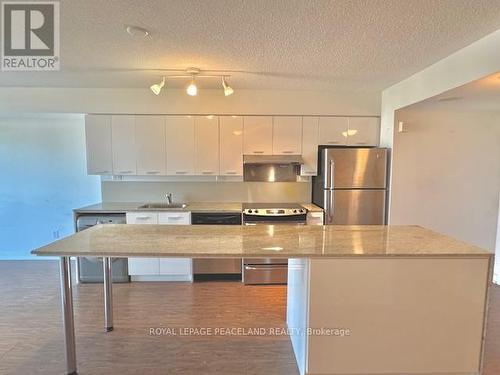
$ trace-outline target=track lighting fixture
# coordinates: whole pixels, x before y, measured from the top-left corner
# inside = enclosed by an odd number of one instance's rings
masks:
[[[196,96],[197,94],[197,87],[195,83],[195,79],[194,75],[193,75],[190,83],[186,90],[187,94],[191,96]]]
[[[171,72],[170,74],[163,76],[161,81],[150,86],[151,91],[156,95],[160,94],[162,89],[166,83],[166,79],[177,79],[190,78],[190,83],[186,89],[186,93],[191,96],[196,96],[198,92],[196,81],[197,78],[216,78],[221,79],[222,83],[223,92],[225,96],[229,96],[234,93],[234,89],[228,85],[226,79],[231,76],[224,73],[224,71],[210,70],[203,71],[195,67],[191,67],[185,70],[177,69],[160,69],[160,71]]]
[[[151,91],[156,95],[159,95],[161,91],[165,84],[165,77],[162,77],[162,80],[158,83],[154,84],[150,86]]]
[[[228,85],[226,81],[225,76],[222,76],[222,84],[224,92],[224,95],[227,96],[232,95],[234,92],[234,90]]]

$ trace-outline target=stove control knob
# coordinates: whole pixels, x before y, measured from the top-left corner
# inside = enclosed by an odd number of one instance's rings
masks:
[[[253,212],[257,214],[258,212],[258,210],[253,210],[255,211]]]
[[[294,208],[293,213],[297,213],[297,210],[295,209]]]
[[[250,209],[247,210],[248,213],[252,213],[252,210]]]

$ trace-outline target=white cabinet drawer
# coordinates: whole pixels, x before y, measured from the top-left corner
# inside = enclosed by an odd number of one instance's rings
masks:
[[[191,222],[191,213],[189,212],[172,212],[164,213],[162,212],[158,214],[158,224],[181,225],[189,225]]]
[[[160,265],[159,258],[128,258],[128,265],[129,275],[133,276],[138,275],[158,275],[160,271]]]
[[[159,258],[159,271],[160,275],[164,275],[183,276],[190,277],[191,273],[191,263],[192,263],[190,258]]]
[[[127,224],[158,224],[158,213],[154,212],[127,212],[126,215],[126,220]]]

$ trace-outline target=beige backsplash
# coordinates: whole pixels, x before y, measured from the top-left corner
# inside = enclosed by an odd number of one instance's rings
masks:
[[[311,184],[307,182],[294,183],[236,182],[129,182],[102,182],[102,202],[158,202],[163,200],[166,192],[173,193],[174,201],[179,202],[274,202],[280,203],[287,202],[311,202]]]

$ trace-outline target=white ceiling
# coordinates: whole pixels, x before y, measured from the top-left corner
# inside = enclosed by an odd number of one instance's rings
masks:
[[[378,92],[500,28],[500,0],[358,0],[352,1],[259,0],[223,0],[201,1],[173,0],[63,0],[61,4],[61,72],[0,72],[0,86],[97,87],[147,87],[162,75],[155,69],[196,67],[207,69],[234,71],[229,83],[236,89],[351,90],[369,92]],[[150,30],[151,36],[146,39],[132,38],[124,31],[127,24],[141,26]],[[199,83],[200,88],[216,87],[220,82],[206,79]],[[170,87],[187,84],[177,80],[177,84],[166,83]]]

